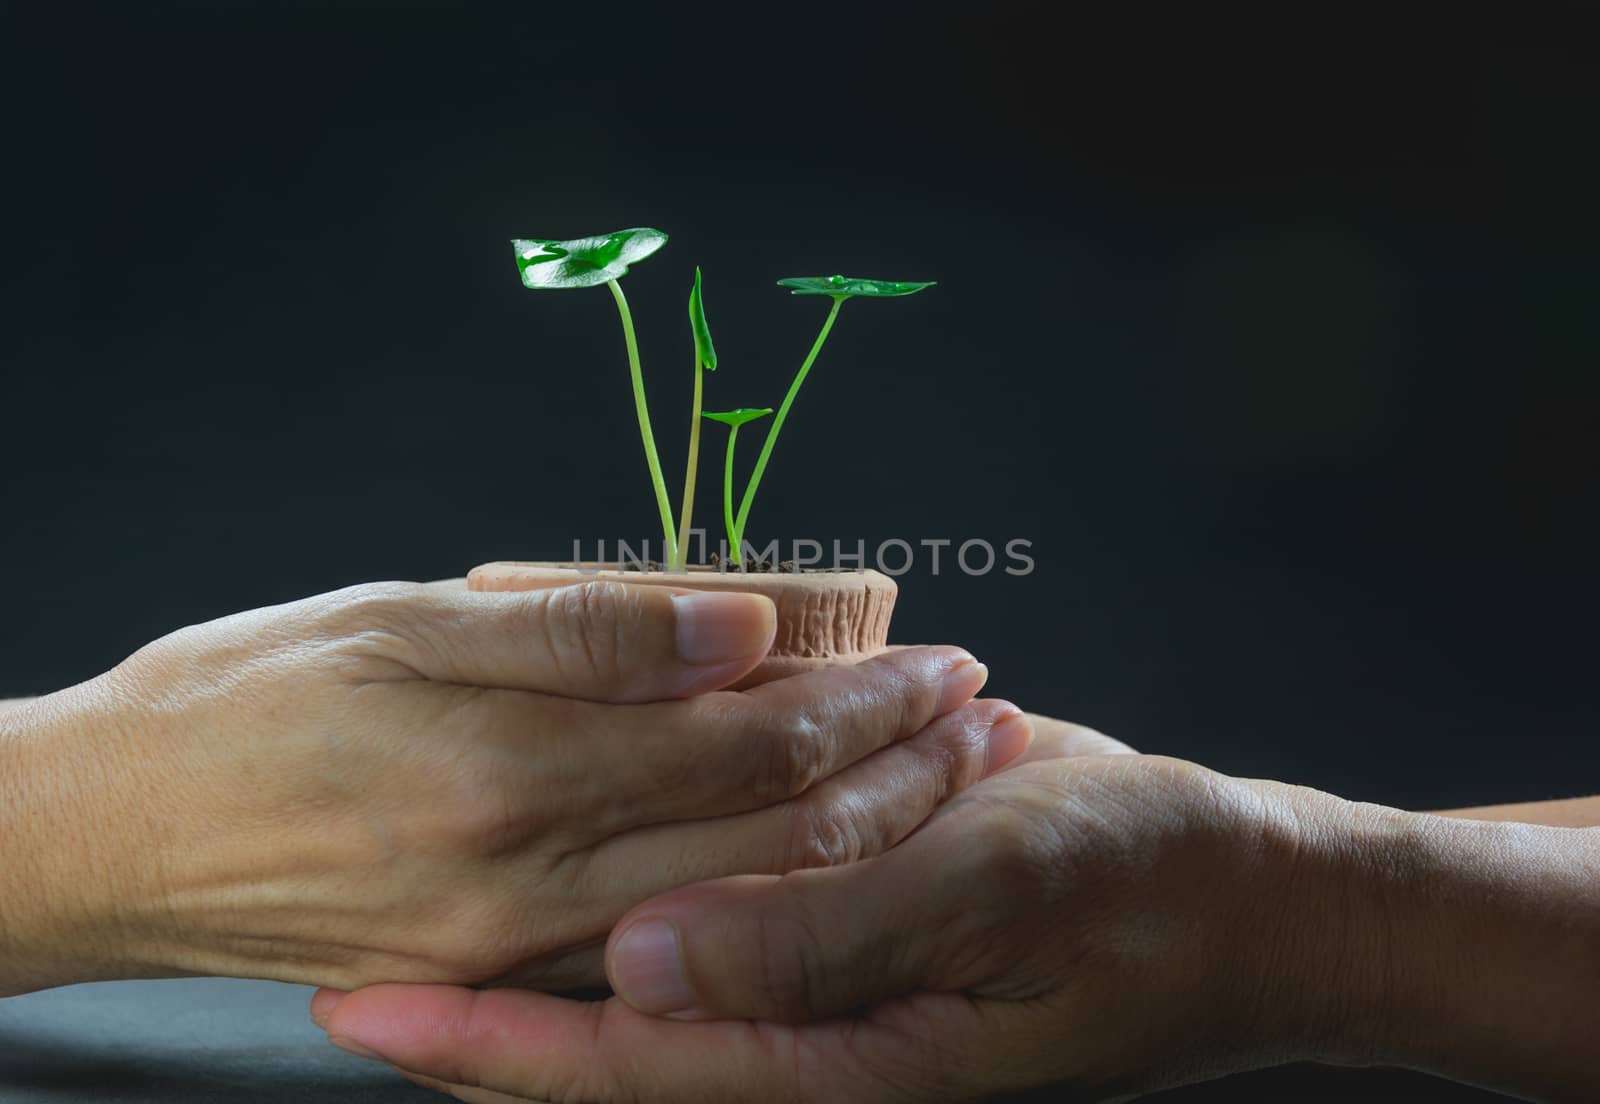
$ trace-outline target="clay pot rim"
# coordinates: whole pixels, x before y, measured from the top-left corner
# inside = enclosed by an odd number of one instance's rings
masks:
[[[572,562],[496,561],[475,566],[466,576],[470,591],[526,590],[571,587],[597,581],[607,586],[755,593],[765,595],[776,606],[777,622],[772,648],[759,668],[731,688],[740,690],[761,682],[832,664],[858,662],[884,651],[898,589],[894,578],[873,570],[784,574],[724,572],[705,564],[685,572],[583,571]]]
[[[718,565],[690,564],[680,571],[664,569],[643,569],[618,563],[591,561],[492,561],[481,566],[522,567],[571,572],[585,578],[618,577],[625,579],[636,577],[658,578],[677,576],[697,576],[712,575],[745,580],[764,580],[836,578],[860,577],[892,580],[891,576],[870,568],[803,568],[794,572],[768,571],[745,571],[725,569]]]

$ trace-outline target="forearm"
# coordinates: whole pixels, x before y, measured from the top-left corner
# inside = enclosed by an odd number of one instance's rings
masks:
[[[18,702],[0,702],[0,996],[7,996],[54,984],[50,969],[40,969],[36,948],[40,929],[48,927],[47,909],[49,897],[39,839],[38,786],[31,758],[36,730],[25,716]]]
[[[1600,830],[1462,821],[1415,816],[1398,855],[1407,891],[1398,896],[1395,937],[1412,968],[1397,972],[1396,1041],[1400,1058],[1418,1068],[1543,1099],[1593,1101],[1600,1092],[1600,1023],[1594,1014],[1600,987]]]
[[[1311,861],[1303,923],[1316,926],[1315,912],[1324,913],[1324,967],[1311,966],[1307,988],[1322,1005],[1322,1023],[1334,1027],[1322,1057],[1337,1061],[1400,1065],[1543,1100],[1594,1100],[1600,1091],[1600,1020],[1593,1014],[1600,985],[1600,830],[1462,820],[1347,803],[1327,804],[1317,795]]]
[[[128,962],[114,900],[123,875],[106,842],[107,803],[95,799],[95,783],[82,773],[86,747],[97,743],[79,729],[85,720],[71,711],[71,691],[34,700],[0,714],[0,997],[76,982],[148,974]]]
[[[1434,815],[1459,819],[1550,825],[1558,827],[1585,827],[1600,826],[1600,795],[1565,799],[1438,811]]]

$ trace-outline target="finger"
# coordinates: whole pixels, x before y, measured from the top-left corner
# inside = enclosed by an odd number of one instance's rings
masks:
[[[592,581],[565,587],[525,592],[471,592],[446,584],[384,585],[356,588],[337,597],[326,614],[344,636],[361,640],[368,649],[427,679],[476,687],[525,690],[602,702],[641,702],[687,697],[733,683],[760,663],[773,639],[777,620],[773,603],[764,596],[734,592],[703,592]]]
[[[521,1099],[601,1102],[617,1099],[630,1037],[663,1036],[660,1027],[688,1027],[648,1020],[616,1001],[585,1004],[518,990],[479,990],[433,985],[378,985],[354,992],[341,1003],[326,1025],[330,1043],[358,1054],[382,1060],[447,1086],[506,1093]],[[743,1025],[693,1025],[709,1029],[703,1037],[719,1036],[725,1078],[734,1085],[761,1076],[761,1056],[750,1042],[751,1029]],[[658,1066],[673,1067],[670,1052],[659,1050],[650,1057]],[[689,1099],[685,1096],[658,1091],[656,1099]],[[705,1099],[726,1100],[734,1098],[724,1091]]]
[[[607,947],[607,975],[616,994],[640,1012],[686,1019],[754,1019],[794,1023],[827,1018],[925,988],[934,974],[938,943],[952,908],[936,868],[905,862],[899,850],[874,859],[836,868],[800,871],[784,876],[741,876],[686,887],[642,904],[617,924]]]
[[[613,837],[599,853],[595,868],[649,873],[644,884],[635,878],[614,888],[613,904],[623,910],[642,898],[690,883],[736,874],[781,873],[799,869],[840,865],[881,854],[907,837],[948,798],[1008,764],[1025,750],[1031,738],[1031,724],[1015,705],[1001,700],[974,701],[933,721],[914,737],[877,752],[783,804],[733,816],[656,827]]]
[[[663,703],[626,710],[577,705],[570,710],[581,722],[567,727],[565,756],[585,764],[584,800],[608,834],[650,824],[739,813],[786,802],[876,751],[914,736],[933,720],[966,704],[981,688],[988,672],[967,651],[952,647],[912,649],[853,665],[810,672],[745,691],[709,694],[684,702]]]
[[[742,814],[658,826],[613,835],[590,858],[584,882],[597,907],[616,918],[644,899],[693,883],[740,874],[771,874],[846,864],[881,854],[905,839],[948,799],[1023,755],[1032,737],[1032,724],[1013,703],[982,699],[936,719],[913,738],[877,752],[786,803]],[[598,942],[524,962],[494,983],[531,986],[549,992],[605,985],[604,944]]]
[[[477,1104],[500,1104],[505,1101],[514,1101],[518,1104],[523,1104],[520,1098],[514,1098],[486,1090],[453,1085],[422,1074],[394,1066],[398,1073],[414,1083],[438,1092],[454,1095],[459,1099]],[[334,1010],[350,993],[328,988],[319,988],[312,997],[309,1010],[312,1021],[319,1027],[325,1027]]]
[[[1018,759],[1014,765],[1046,758],[1052,758],[1138,754],[1133,748],[1123,742],[1084,726],[1041,715],[1029,714],[1035,729],[1035,742],[1026,755]]]
[[[645,1099],[671,1104],[695,1104],[800,1098],[801,1073],[774,1061],[768,1030],[747,1024],[680,1024],[642,1016],[618,1001],[584,1004],[523,991],[501,990],[478,991],[448,986],[379,985],[355,992],[341,1004],[327,1026],[331,1043],[366,1057],[376,1056],[414,1077],[473,1104],[506,1101],[562,1101],[598,1104]],[[843,1100],[845,1095],[811,1096],[807,1098]]]
[[[329,1016],[340,1001],[348,995],[345,991],[324,987],[316,990],[310,1002],[309,1011],[310,1017],[317,1026],[323,1026]]]
[[[546,813],[562,826],[569,871],[587,867],[585,885],[619,873],[615,862],[595,863],[599,847],[626,833],[682,821],[700,821],[783,804],[885,746],[910,738],[934,719],[966,704],[985,682],[987,670],[962,648],[940,647],[909,650],[853,666],[819,670],[792,677],[781,695],[775,682],[744,692],[712,693],[687,701],[628,704],[605,704],[523,693],[480,694],[468,702],[486,739],[508,751],[510,764],[523,763],[536,777]],[[634,886],[621,886],[623,908],[649,895]],[[652,888],[665,888],[694,879],[680,878]]]
[[[476,991],[446,986],[380,985],[355,992],[328,1024],[331,1042],[389,1062],[410,1078],[472,1104],[521,1104],[526,1101],[607,1104],[646,1100],[659,1104],[729,1104],[776,1100],[838,1104],[962,1100],[977,1097],[984,1088],[1023,1087],[1028,1073],[1007,1073],[1008,1039],[1022,1034],[1027,1022],[957,995],[926,995],[873,1010],[861,1018],[798,1027],[742,1022],[681,1023],[642,1015],[618,1000],[584,1004],[524,991]]]

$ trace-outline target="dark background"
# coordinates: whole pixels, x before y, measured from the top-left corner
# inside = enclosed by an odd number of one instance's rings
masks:
[[[963,642],[993,668],[993,693],[1101,728],[1143,748],[1412,808],[1542,798],[1600,789],[1593,723],[1592,575],[1600,284],[1595,67],[1573,3],[1497,9],[1353,5],[1331,11],[1133,5],[1090,17],[1074,5],[710,7],[347,3],[3,4],[5,248],[0,407],[5,594],[0,693],[42,692],[98,673],[147,640],[186,623],[369,579],[445,577],[488,559],[566,558],[574,538],[646,537],[656,530],[613,304],[603,291],[529,293],[518,285],[507,239],[658,225],[674,240],[628,277],[664,463],[676,498],[686,434],[690,350],[683,298],[698,263],[723,366],[708,382],[708,406],[776,405],[824,310],[771,286],[778,276],[832,272],[941,281],[913,299],[849,304],[788,425],[752,516],[751,539],[1029,538],[1039,570],[1029,577],[904,576],[896,638]],[[702,479],[698,520],[717,528],[716,478]]]

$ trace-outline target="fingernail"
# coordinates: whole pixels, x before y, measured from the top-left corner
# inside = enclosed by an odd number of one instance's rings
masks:
[[[763,653],[771,643],[776,627],[775,607],[769,599],[760,595],[741,593],[697,592],[673,595],[678,657],[689,665],[710,665],[745,659]]]
[[[1019,757],[1032,744],[1034,729],[1031,720],[1024,714],[1017,712],[991,726],[987,739],[985,771],[985,776],[993,773]]]
[[[941,682],[936,714],[942,716],[965,704],[981,690],[988,678],[988,668],[983,664],[969,657],[946,672]]]
[[[678,936],[674,927],[667,921],[648,919],[633,924],[618,938],[610,953],[610,981],[616,993],[635,1009],[646,1014],[661,1015],[690,1009],[695,1002],[695,996],[686,978]]]
[[[314,995],[310,1003],[310,1017],[315,1025],[323,1027],[337,1005],[347,994],[341,991],[326,989],[320,989]]]
[[[384,1061],[382,1056],[354,1040],[341,1036],[329,1036],[329,1042],[336,1047],[353,1055],[366,1059]]]

